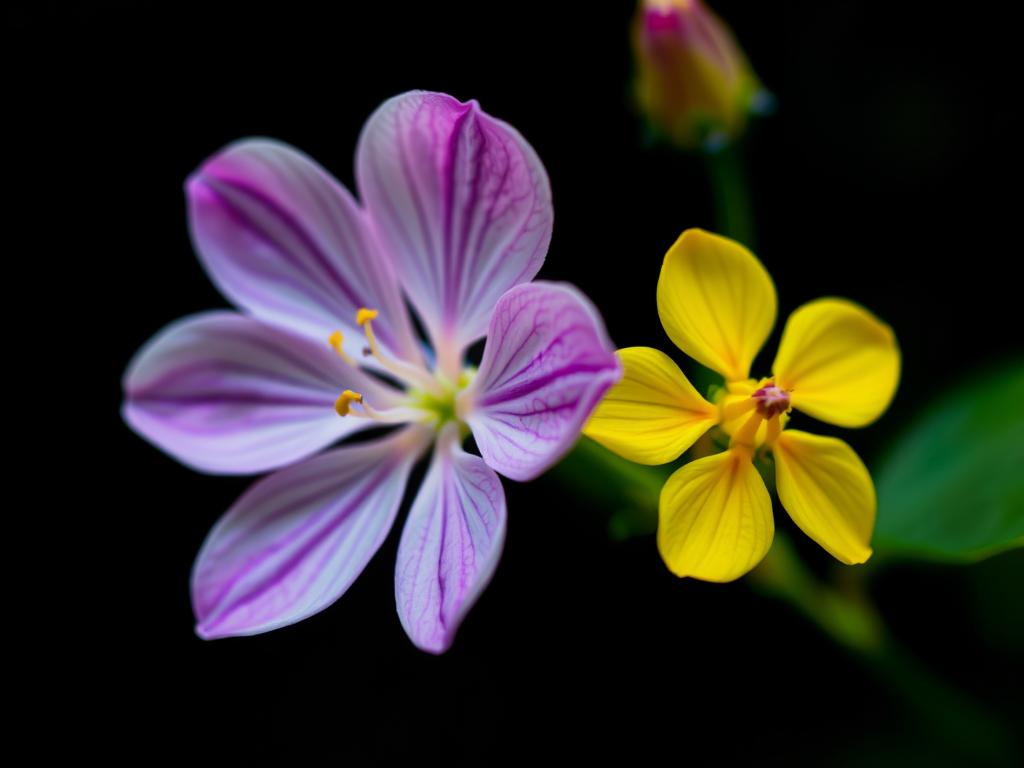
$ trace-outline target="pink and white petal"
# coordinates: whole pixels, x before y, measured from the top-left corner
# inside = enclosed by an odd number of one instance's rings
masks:
[[[402,534],[396,565],[396,605],[402,625],[416,646],[431,653],[442,653],[449,648],[463,619],[489,582],[500,559],[506,531],[506,503],[500,480],[481,458],[461,450],[457,426],[449,424],[440,436],[431,465],[413,504]]]
[[[197,622],[196,631],[203,639],[256,634],[289,625],[319,612],[337,600],[356,579],[387,536],[398,510],[411,468],[428,443],[429,435],[422,427],[411,427],[375,441],[340,448],[277,472],[255,483],[211,530],[197,558],[192,575],[192,603]]]
[[[460,397],[457,407],[471,428],[483,458],[492,469],[514,480],[532,480],[557,461],[575,442],[584,424],[606,391],[621,377],[621,368],[601,318],[593,304],[574,286],[558,283],[537,282],[512,288],[501,297],[492,316],[480,369],[472,385]]]
[[[363,345],[363,334],[354,321],[358,308],[369,307],[381,311],[373,327],[382,345],[393,354],[417,361],[420,357],[391,264],[374,241],[365,216],[346,189],[309,157],[286,144],[266,139],[248,139],[230,145],[206,161],[186,183],[190,222],[195,249],[215,284],[236,305],[265,320],[305,334],[320,342],[337,329],[344,333],[346,351],[357,357]]]
[[[426,323],[442,359],[484,335],[494,303],[507,289],[532,279],[544,261],[551,236],[553,214],[548,176],[536,153],[513,127],[484,113],[475,100],[464,104],[445,94],[413,91],[386,101],[366,122],[357,151],[357,184],[378,238],[390,254],[407,294]]]
[[[124,378],[124,419],[135,431],[186,465],[208,473],[257,473],[283,466],[312,454],[348,434],[370,425],[367,419],[340,418],[333,408],[337,396],[346,388],[361,392],[371,404],[387,407],[396,403],[396,392],[344,363],[326,342],[318,344],[302,336],[234,312],[214,311],[181,319],[162,330],[141,349],[129,365]]]

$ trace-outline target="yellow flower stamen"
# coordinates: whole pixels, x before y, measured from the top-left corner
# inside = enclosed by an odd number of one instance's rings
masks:
[[[738,382],[731,388],[732,394],[719,406],[726,432],[731,436],[730,447],[736,448],[745,446],[751,454],[762,446],[771,447],[786,423],[790,409],[789,392],[779,388],[771,378],[762,380],[758,386],[750,382]]]
[[[354,366],[355,364],[351,358],[344,350],[343,346],[344,336],[340,330],[335,330],[329,335],[328,342],[338,355],[349,365]]]
[[[362,394],[346,388],[336,400],[335,409],[339,416],[346,417],[367,418],[382,424],[390,424],[423,421],[426,414],[423,409],[408,407],[398,407],[379,411],[371,407],[365,400]],[[358,404],[361,409],[357,410],[352,408],[352,404]]]
[[[367,349],[363,352],[371,355],[381,366],[385,370],[403,382],[411,386],[440,397],[444,394],[435,378],[431,376],[421,368],[402,361],[389,359],[382,353],[373,329],[372,321],[380,315],[377,310],[363,307],[357,311],[355,320],[358,325],[362,327],[367,339]]]
[[[337,399],[335,405],[335,409],[339,416],[343,417],[349,415],[352,402],[363,404],[363,396],[359,393],[352,390],[345,389]]]
[[[374,309],[364,308],[358,309],[356,316],[356,323],[362,327],[379,316],[379,311]]]

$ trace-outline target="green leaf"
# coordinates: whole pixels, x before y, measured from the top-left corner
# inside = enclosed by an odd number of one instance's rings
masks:
[[[894,443],[874,474],[878,493],[878,516],[874,545],[879,554],[909,554],[935,559],[965,561],[976,560],[1003,550],[1024,545],[1024,363],[1018,361],[959,385],[928,407]]]

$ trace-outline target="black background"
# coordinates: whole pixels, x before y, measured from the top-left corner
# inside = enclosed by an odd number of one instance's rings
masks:
[[[70,7],[41,3],[9,8],[5,47],[16,229],[27,235],[12,261],[14,301],[34,296],[29,346],[57,371],[55,393],[32,392],[57,406],[33,456],[60,456],[48,483],[74,497],[42,521],[73,553],[66,568],[35,565],[35,573],[61,582],[39,601],[59,650],[31,674],[62,666],[30,715],[58,737],[39,746],[151,758],[225,755],[353,764],[400,758],[417,763],[654,755],[681,764],[779,758],[798,765],[957,761],[872,675],[788,608],[753,594],[743,582],[722,586],[677,580],[663,568],[651,538],[611,543],[602,512],[588,508],[552,482],[506,485],[511,519],[503,563],[447,656],[422,655],[406,640],[393,609],[393,535],[344,599],[318,616],[267,636],[207,643],[194,637],[187,589],[190,566],[207,530],[250,481],[194,475],[132,434],[119,420],[120,376],[131,354],[160,327],[183,314],[225,305],[193,257],[185,226],[183,180],[205,157],[239,136],[269,135],[297,145],[351,186],[353,151],[362,122],[383,99],[412,87],[446,91],[514,124],[535,147],[550,173],[556,212],[554,238],[542,278],[572,280],[601,306],[614,341],[670,349],[655,312],[654,289],[663,253],[686,226],[715,227],[702,162],[647,147],[628,98],[630,4],[520,3],[146,4],[96,2]],[[954,13],[935,3],[722,3],[714,5],[730,21],[780,110],[757,124],[747,145],[758,225],[756,250],[776,280],[782,317],[805,300],[835,293],[860,301],[895,326],[906,368],[896,403],[872,429],[844,435],[869,463],[922,404],[955,379],[1020,350],[1018,183],[1014,29],[997,3],[960,5]],[[878,573],[873,590],[885,617],[922,662],[1012,722],[1021,722],[1021,628],[1017,554],[972,567],[903,566]],[[828,554],[800,540],[800,554],[818,572],[830,567]],[[754,372],[764,372],[778,338],[777,328]]]

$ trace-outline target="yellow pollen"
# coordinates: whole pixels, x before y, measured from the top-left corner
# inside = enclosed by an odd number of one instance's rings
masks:
[[[340,330],[335,330],[330,335],[328,339],[329,344],[344,361],[350,365],[354,365],[352,360],[343,349],[344,336]]]
[[[363,307],[358,310],[356,316],[356,323],[360,326],[365,326],[370,321],[376,319],[379,314],[378,310]]]
[[[387,368],[387,364],[378,346],[373,328],[372,321],[380,314],[377,310],[362,308],[356,313],[356,321],[363,329],[367,339],[368,345],[364,350],[364,354],[371,354]]]
[[[341,394],[336,401],[335,405],[335,409],[339,416],[343,417],[349,414],[350,410],[350,406],[352,402],[363,403],[363,397],[360,393],[346,389]]]
[[[372,355],[384,369],[406,383],[438,396],[443,394],[439,389],[437,383],[423,370],[416,366],[400,360],[391,360],[382,353],[374,332],[372,321],[379,316],[378,310],[362,307],[356,314],[356,323],[362,327],[367,341],[367,346],[364,350],[364,355]]]

